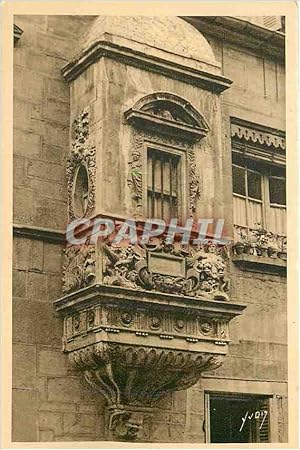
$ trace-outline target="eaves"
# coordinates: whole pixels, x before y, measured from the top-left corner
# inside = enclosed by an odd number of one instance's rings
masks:
[[[285,59],[285,34],[281,32],[271,30],[235,17],[225,16],[204,16],[200,17],[192,16],[181,17],[191,24],[202,33],[207,36],[222,40],[230,44],[236,45],[245,49],[250,50],[260,56],[278,60],[283,63]]]

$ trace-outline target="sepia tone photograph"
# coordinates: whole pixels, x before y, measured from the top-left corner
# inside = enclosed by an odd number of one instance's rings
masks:
[[[104,443],[231,444],[289,443],[287,276],[286,116],[286,15],[202,15],[198,14],[158,15],[110,14],[13,14],[13,197],[12,308],[11,426],[11,443],[85,443]]]

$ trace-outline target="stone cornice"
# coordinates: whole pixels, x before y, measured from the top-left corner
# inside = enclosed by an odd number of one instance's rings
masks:
[[[202,70],[176,62],[172,59],[167,59],[110,42],[105,41],[98,41],[92,45],[89,49],[85,50],[78,58],[68,64],[62,69],[62,74],[69,83],[76,78],[91,65],[103,57],[111,58],[135,67],[150,71],[191,84],[195,85],[214,92],[220,93],[230,87],[232,81],[224,76]]]
[[[16,44],[19,40],[22,34],[23,34],[23,30],[15,24],[14,25],[13,29],[14,37],[14,44]]]
[[[31,239],[35,239],[45,241],[52,243],[63,244],[65,241],[65,233],[62,231],[28,225],[13,224],[13,235],[16,237],[26,238]]]
[[[131,109],[125,113],[125,117],[129,123],[144,127],[148,129],[155,129],[158,127],[164,131],[169,132],[167,133],[178,135],[179,132],[184,137],[195,139],[199,139],[203,137],[207,134],[207,131],[190,125],[176,122],[151,115],[142,111],[136,111]]]
[[[287,261],[279,258],[274,258],[258,256],[245,254],[239,255],[232,255],[232,262],[236,265],[242,269],[260,273],[265,273],[286,276],[287,268]]]
[[[217,16],[206,16],[198,17],[191,16],[182,18],[194,26],[205,35],[210,36],[214,38],[221,39],[229,43],[254,51],[255,53],[276,59],[283,63],[285,59],[285,34],[280,32],[271,30],[235,17]]]
[[[92,302],[94,305],[97,301],[104,302],[115,301],[116,297],[125,305],[126,303],[132,306],[137,306],[146,305],[150,308],[159,307],[167,310],[176,308],[179,312],[187,309],[199,313],[204,312],[209,315],[223,315],[231,318],[242,313],[246,305],[229,302],[204,299],[186,296],[181,296],[173,294],[159,293],[152,291],[135,290],[118,286],[112,286],[97,284],[81,289],[73,293],[68,294],[54,302],[54,306],[58,312],[66,313],[71,310],[85,307]]]

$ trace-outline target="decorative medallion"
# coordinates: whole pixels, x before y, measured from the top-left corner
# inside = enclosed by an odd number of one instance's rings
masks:
[[[133,316],[131,312],[128,312],[126,311],[121,313],[121,320],[124,325],[129,326],[132,324],[133,320]]]
[[[150,320],[150,327],[155,330],[160,328],[161,324],[162,321],[160,317],[156,316],[152,316]]]
[[[179,330],[182,331],[184,329],[185,325],[185,321],[183,319],[177,318],[174,323],[174,328]]]
[[[204,334],[208,334],[212,332],[213,331],[213,327],[211,323],[207,322],[203,322],[199,324],[199,328],[201,333]]]

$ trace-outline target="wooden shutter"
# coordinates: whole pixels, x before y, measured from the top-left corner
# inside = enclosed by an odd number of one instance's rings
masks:
[[[269,400],[268,398],[266,399],[260,399],[257,403],[256,410],[261,412],[265,411],[266,413],[267,414],[263,413],[263,414],[260,418],[256,420],[256,432],[257,438],[256,442],[266,443],[270,442],[270,413]]]

